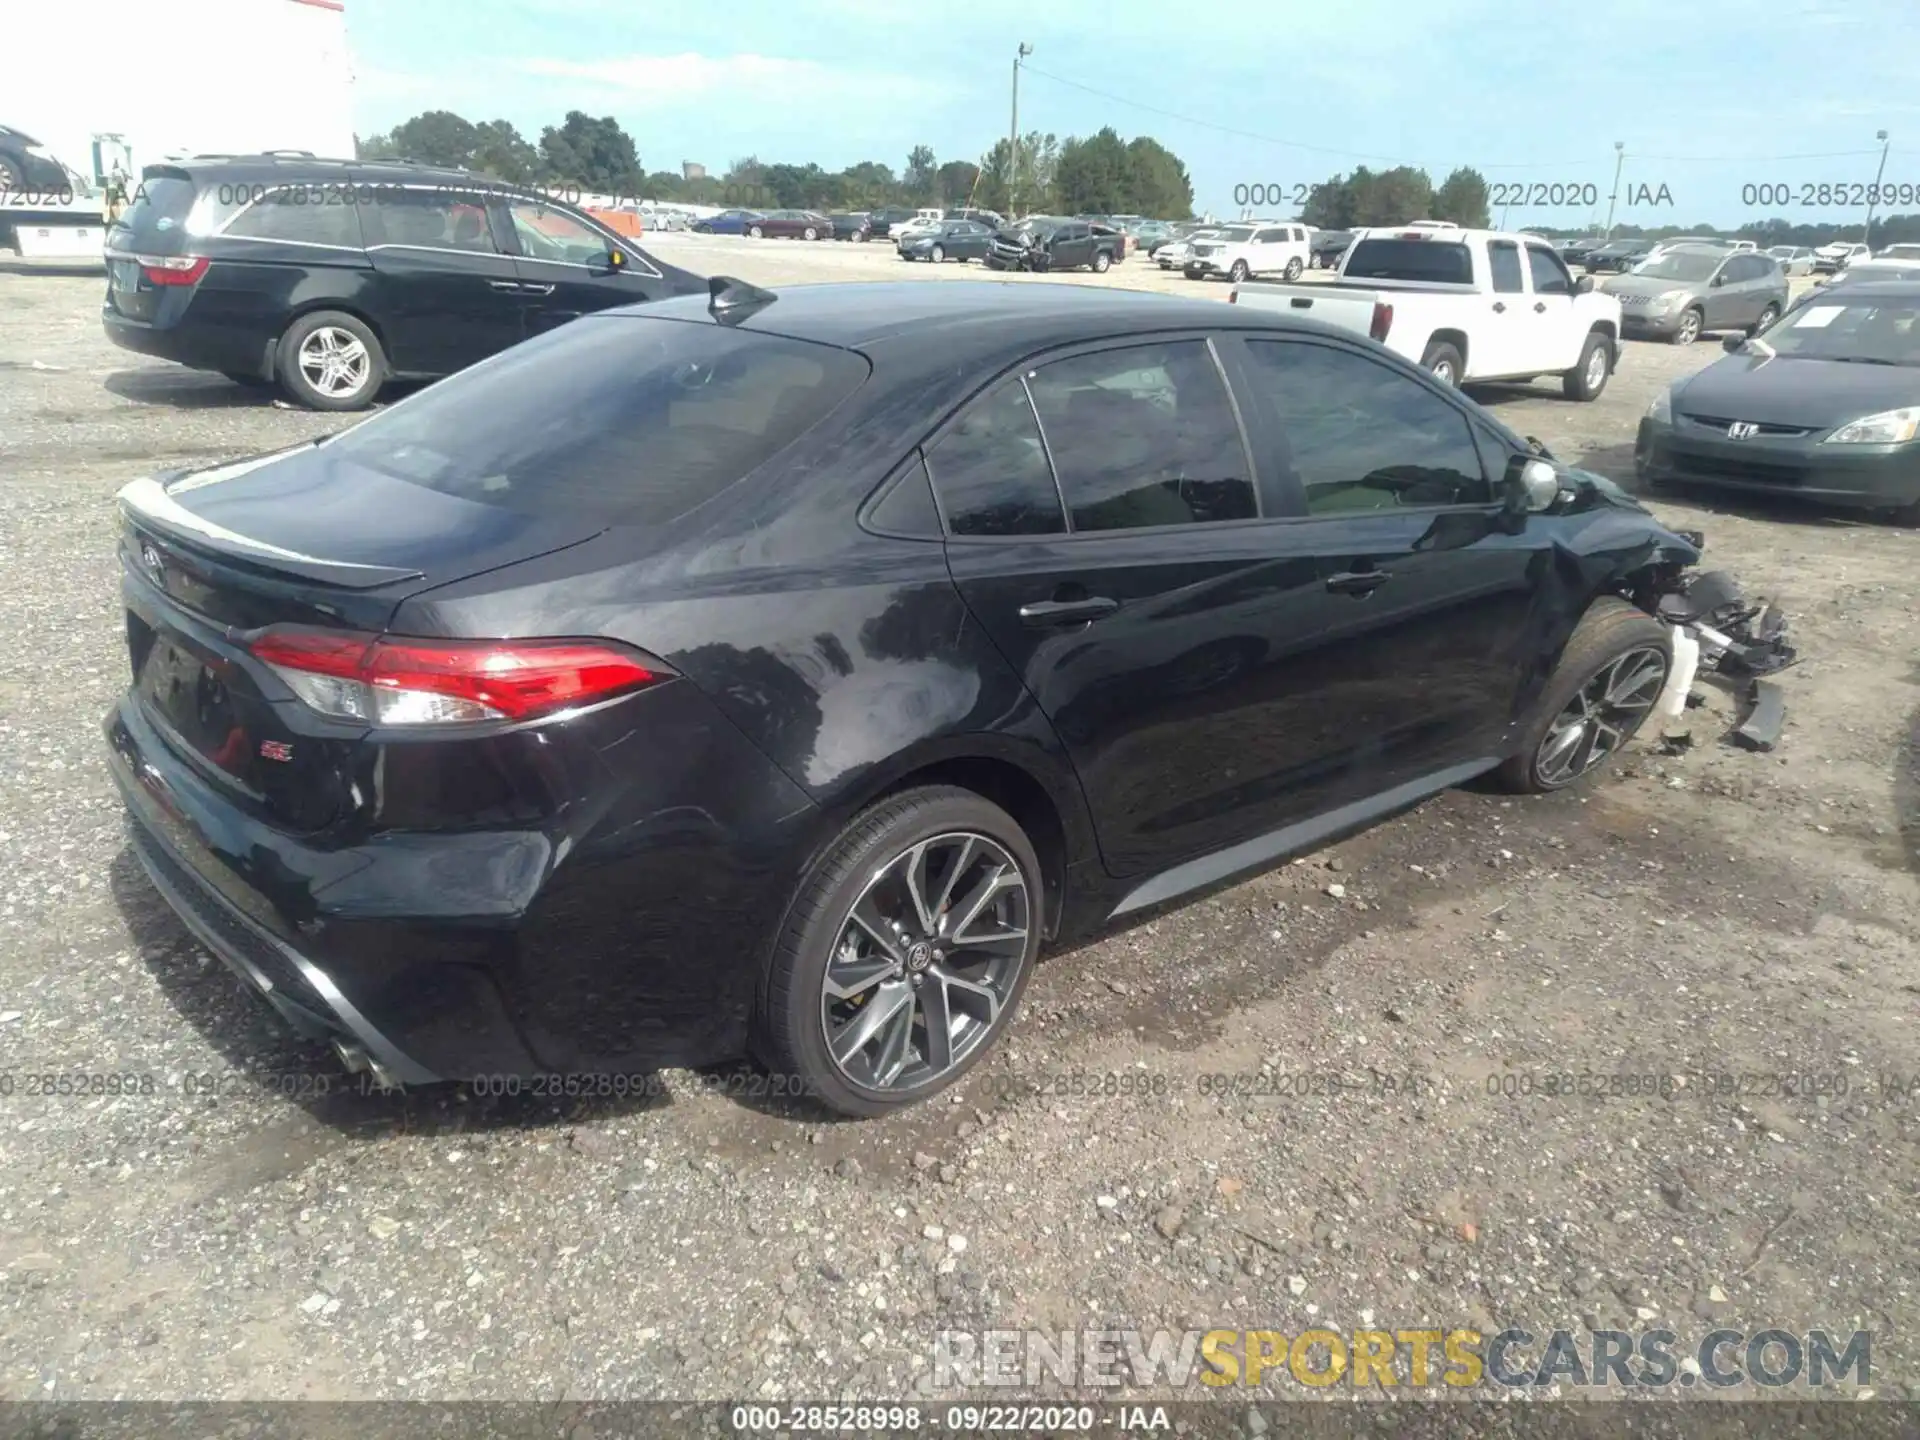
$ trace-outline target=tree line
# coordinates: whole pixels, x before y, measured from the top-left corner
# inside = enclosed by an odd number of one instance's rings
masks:
[[[1148,135],[1124,140],[1109,126],[1086,138],[1031,132],[1012,143],[999,139],[979,163],[958,158],[940,163],[929,145],[914,145],[900,170],[873,159],[830,172],[816,163],[763,162],[756,155],[737,159],[721,174],[689,178],[677,170],[646,170],[634,140],[615,118],[570,110],[559,125],[545,126],[532,142],[505,119],[473,122],[448,110],[430,110],[355,143],[359,159],[401,158],[473,171],[502,181],[576,187],[586,192],[666,202],[771,208],[868,209],[891,204],[976,205],[1005,213],[1134,214],[1180,219],[1192,214],[1193,192],[1187,168],[1169,149]]]

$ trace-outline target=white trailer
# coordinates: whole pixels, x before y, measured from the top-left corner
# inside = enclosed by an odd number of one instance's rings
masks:
[[[353,78],[342,0],[180,0],[160,11],[143,0],[91,0],[87,5],[38,4],[9,21],[8,51],[47,62],[11,67],[0,100],[0,124],[36,141],[32,155],[0,132],[0,249],[11,245],[25,254],[99,255],[109,187],[117,169],[133,188],[144,165],[195,154],[299,150],[343,158],[353,155]]]

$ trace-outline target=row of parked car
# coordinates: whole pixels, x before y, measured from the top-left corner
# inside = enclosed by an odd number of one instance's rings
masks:
[[[1608,241],[1598,237],[1557,240],[1555,245],[1570,264],[1582,264],[1589,273],[1623,272],[1678,246],[1701,246],[1746,251],[1759,251],[1757,241],[1713,236],[1682,236],[1656,240],[1643,237]],[[1774,259],[1788,276],[1838,273],[1868,259],[1891,258],[1920,265],[1920,244],[1890,244],[1877,253],[1862,243],[1836,241],[1820,247],[1777,245],[1763,251]]]

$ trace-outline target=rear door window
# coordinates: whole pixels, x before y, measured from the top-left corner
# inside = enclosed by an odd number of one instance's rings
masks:
[[[358,206],[353,188],[293,185],[264,188],[228,221],[221,233],[226,237],[357,249],[362,245]]]
[[[683,515],[777,456],[855,391],[869,372],[864,357],[836,347],[701,323],[622,315],[580,319],[441,382],[327,441],[330,453],[425,488],[522,513],[571,515],[608,524],[661,524]]]
[[[1027,390],[1017,375],[972,404],[927,454],[934,487],[950,533],[963,536],[1006,536],[1062,533],[1066,528],[1061,502]]]
[[[389,188],[381,189],[363,214],[367,243],[488,254],[507,254],[494,233],[486,197],[478,192],[466,193],[442,188]]]
[[[1205,341],[1193,340],[1119,348],[1061,360],[1040,367],[1028,381],[1075,532],[1252,519],[1258,514],[1250,465],[1225,384]]]
[[[1521,293],[1524,289],[1523,273],[1519,255],[1519,246],[1516,242],[1495,240],[1488,243],[1488,250],[1492,289],[1495,293]]]

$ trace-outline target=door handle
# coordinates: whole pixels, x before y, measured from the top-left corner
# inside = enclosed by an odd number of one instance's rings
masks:
[[[1535,313],[1544,313],[1548,308],[1545,301],[1537,301],[1534,307]]]
[[[489,288],[497,292],[506,293],[519,293],[523,287],[517,282],[494,280],[489,282]]]
[[[1120,602],[1108,597],[1094,596],[1079,599],[1030,602],[1020,608],[1019,615],[1022,621],[1030,627],[1041,627],[1089,622],[1117,611]]]
[[[551,294],[555,288],[554,284],[540,284],[524,282],[518,286],[519,291],[524,294],[543,295]]]
[[[1495,302],[1491,308],[1496,313],[1505,313],[1507,307],[1504,302]]]
[[[1365,597],[1391,579],[1391,572],[1377,570],[1337,573],[1328,577],[1325,582],[1325,589],[1331,593]]]

